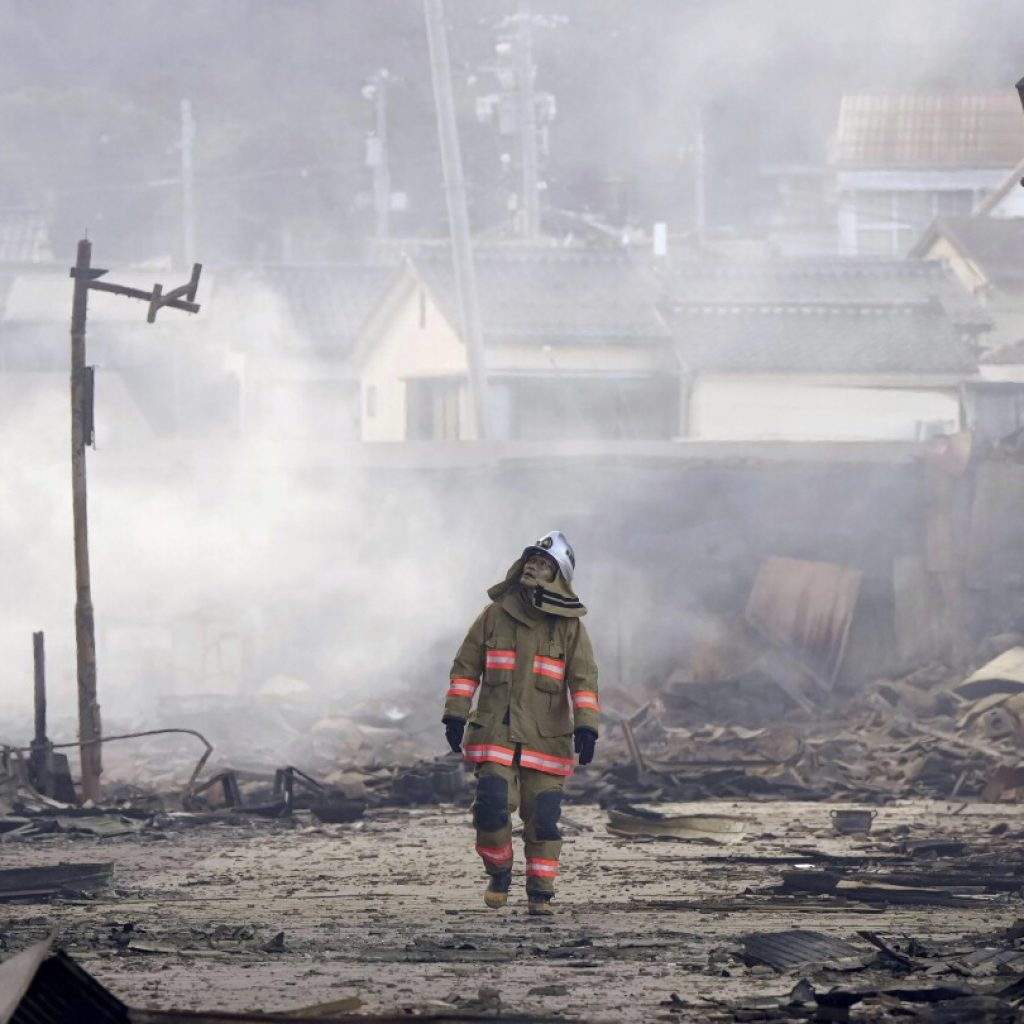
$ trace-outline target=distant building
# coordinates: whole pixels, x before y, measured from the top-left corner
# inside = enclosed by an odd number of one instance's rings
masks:
[[[652,270],[619,254],[597,254],[575,250],[510,248],[479,251],[476,269],[487,366],[489,408],[493,440],[667,439],[678,435],[679,372],[673,353],[671,333],[659,313],[660,286]],[[421,257],[406,264],[361,332],[355,354],[362,387],[361,437],[367,441],[474,440],[466,345],[461,332],[454,277],[449,260]]]
[[[687,372],[682,407],[687,436],[709,440],[921,440],[962,429],[961,384],[976,371],[978,338],[991,324],[957,280],[940,264],[842,258],[815,258],[742,263],[699,263],[677,268],[671,281],[668,311],[679,360]]]
[[[968,425],[979,440],[995,443],[1021,431],[1024,426],[1024,339],[985,354],[980,363],[978,377],[970,382],[967,392]]]
[[[1008,173],[1024,158],[1024,120],[1016,94],[994,95],[855,95],[842,98],[831,166],[836,174],[839,252],[847,254],[899,257],[908,253],[927,226],[937,218],[966,217],[985,196],[1005,183]]]
[[[52,262],[53,258],[47,219],[41,215],[11,214],[0,214],[0,264],[28,264]]]
[[[995,326],[985,340],[987,348],[1000,348],[1024,339],[1024,217],[975,216],[971,217],[938,219],[928,228],[912,249],[910,255],[919,260],[945,260],[954,275],[990,314]]]
[[[212,303],[213,332],[226,349],[226,359],[240,380],[240,429],[247,433],[287,440],[318,439],[326,443],[357,439],[360,434],[359,409],[359,379],[351,359],[358,334],[398,274],[398,267],[351,264],[296,264],[237,267],[221,272],[218,292]]]

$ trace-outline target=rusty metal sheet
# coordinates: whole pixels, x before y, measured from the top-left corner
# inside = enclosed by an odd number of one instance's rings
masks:
[[[832,688],[841,665],[863,575],[862,571],[831,563],[806,561],[780,557],[769,557],[760,566],[747,603],[745,618],[760,634],[794,657],[824,689]]]

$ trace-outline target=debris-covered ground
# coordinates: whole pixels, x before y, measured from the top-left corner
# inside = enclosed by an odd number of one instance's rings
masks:
[[[603,687],[604,729],[597,762],[567,779],[562,874],[554,921],[527,917],[521,879],[508,909],[487,911],[470,820],[471,778],[459,756],[442,753],[434,697],[410,690],[331,714],[285,695],[241,704],[211,697],[195,708],[177,704],[163,731],[106,745],[103,807],[77,805],[65,764],[65,799],[25,747],[0,747],[0,904],[3,959],[48,937],[133,1010],[381,1015],[498,1016],[520,1019],[751,1021],[828,1020],[1024,1021],[1024,808],[1015,799],[1024,787],[1024,635],[989,636],[959,667],[936,661],[852,688],[837,687],[781,641],[769,650],[747,637],[641,688]]]
[[[659,839],[608,831],[608,814],[592,804],[569,807],[557,918],[546,920],[527,917],[519,877],[509,909],[492,913],[481,904],[483,883],[465,807],[373,808],[358,822],[322,826],[302,811],[291,821],[236,816],[225,821],[162,818],[117,837],[87,834],[8,835],[0,848],[2,869],[71,863],[113,863],[112,880],[92,896],[63,889],[63,896],[4,903],[3,941],[10,953],[53,932],[72,957],[132,1007],[284,1011],[326,1002],[350,1013],[500,1011],[592,1020],[813,1020],[815,994],[842,989],[854,1019],[876,1020],[974,1007],[1024,976],[1021,940],[1024,811],[1015,806],[912,801],[879,809],[869,835],[835,836],[832,814],[840,805],[789,802],[705,803],[671,810],[701,816]],[[987,1001],[1012,1015],[921,1018],[1015,1020],[1009,1007],[1008,996]],[[793,930],[816,934],[764,937]],[[712,831],[724,819],[731,831]]]

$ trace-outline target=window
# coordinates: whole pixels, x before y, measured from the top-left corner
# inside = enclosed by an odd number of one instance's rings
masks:
[[[936,191],[918,190],[888,191],[862,191],[854,194],[854,214],[856,226],[856,250],[859,255],[904,256],[936,217],[968,215],[974,204],[977,194],[969,189]]]

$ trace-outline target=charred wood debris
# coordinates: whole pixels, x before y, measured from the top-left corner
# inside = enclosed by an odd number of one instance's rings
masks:
[[[718,644],[712,669],[699,657],[642,691],[607,685],[601,692],[605,727],[598,764],[578,771],[567,783],[567,798],[604,807],[608,836],[619,841],[719,844],[722,863],[764,862],[743,846],[757,801],[829,801],[833,833],[865,839],[855,854],[827,852],[827,844],[798,846],[776,857],[777,884],[730,897],[655,900],[659,910],[757,916],[758,911],[873,914],[897,907],[975,908],[989,901],[1005,909],[1024,894],[1024,832],[995,817],[984,842],[959,838],[955,827],[927,836],[903,825],[872,834],[875,808],[910,798],[946,801],[950,823],[971,802],[1016,801],[1024,783],[1024,636],[1004,633],[983,640],[967,668],[936,662],[856,688],[837,685],[860,576],[839,566],[770,559],[761,567],[746,610],[744,632],[734,644]],[[433,696],[410,692],[315,720],[282,702],[181,698],[164,712],[176,727],[149,731],[143,746],[126,730],[120,760],[111,741],[103,804],[76,803],[66,759],[34,747],[0,746],[0,844],[24,843],[59,834],[114,840],[128,836],[167,839],[184,829],[235,825],[329,831],[359,827],[363,817],[398,807],[470,803],[472,778],[456,755],[438,755]],[[877,933],[866,927],[840,937],[809,928],[751,932],[717,954],[724,975],[736,970],[793,978],[789,996],[693,1003],[677,994],[663,1004],[663,1019],[741,1021],[952,1020],[1013,1021],[1024,1019],[1024,905],[1020,921],[1009,929],[952,940]],[[114,863],[92,861],[0,870],[0,904],[93,898],[111,887]],[[101,999],[103,988],[62,951],[45,949],[19,961],[31,997],[31,976],[57,970]],[[737,801],[744,809],[736,814],[700,811],[701,800]],[[179,1019],[140,1015],[121,1007],[111,1019]],[[230,736],[245,736],[245,747],[231,746]],[[267,770],[273,758],[294,763]],[[816,622],[806,609],[825,609]]]

